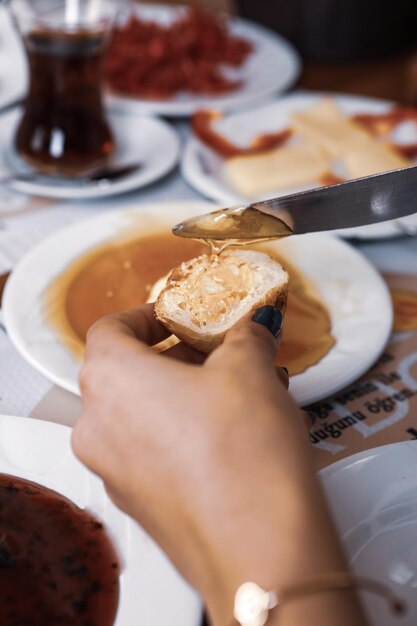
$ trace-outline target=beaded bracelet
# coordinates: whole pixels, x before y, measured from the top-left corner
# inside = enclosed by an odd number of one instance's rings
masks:
[[[348,572],[334,572],[303,581],[280,591],[265,591],[254,582],[246,582],[239,587],[235,596],[234,617],[241,626],[264,626],[268,619],[270,611],[298,598],[323,592],[353,589],[363,589],[384,596],[392,611],[398,615],[403,614],[406,610],[406,604],[399,598],[385,585],[373,579],[355,576]]]

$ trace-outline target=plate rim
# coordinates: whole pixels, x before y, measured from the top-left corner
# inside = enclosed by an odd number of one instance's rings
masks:
[[[381,336],[379,348],[374,350],[374,354],[368,354],[368,358],[363,360],[361,366],[356,368],[351,375],[345,378],[342,384],[335,382],[327,387],[327,392],[315,395],[313,392],[306,396],[308,398],[299,405],[305,407],[330,397],[339,391],[347,387],[367,372],[373,366],[384,350],[391,335],[394,316],[393,306],[388,285],[377,268],[365,255],[355,248],[348,242],[338,237],[331,233],[323,233],[313,233],[315,237],[336,241],[339,246],[349,253],[353,253],[356,257],[361,259],[364,264],[373,274],[375,281],[374,286],[378,285],[379,291],[384,293],[384,297],[387,306],[384,310],[385,314],[385,331]],[[304,374],[302,374],[292,377],[293,381]],[[320,361],[311,368],[313,368],[319,365]],[[298,237],[304,237],[307,235],[301,235]]]
[[[416,449],[412,451],[416,453],[416,468],[417,466],[417,440],[404,440],[385,444],[357,452],[337,460],[318,471],[318,475],[322,478],[326,479],[334,474],[344,471],[349,466],[361,461],[369,460],[375,457],[381,457],[388,453],[392,452],[394,449],[403,448],[408,449],[416,447]],[[417,481],[417,474],[416,476],[416,483]]]
[[[108,223],[121,220],[123,215],[134,214],[139,214],[143,211],[148,214],[155,210],[165,213],[183,207],[195,207],[207,212],[207,208],[216,208],[216,204],[201,200],[191,200],[181,201],[171,201],[149,202],[127,207],[122,210],[112,210],[66,226],[51,234],[29,250],[15,266],[6,285],[3,297],[3,308],[4,320],[8,334],[15,347],[26,360],[38,371],[59,386],[73,393],[79,395],[78,385],[63,380],[62,376],[56,375],[36,359],[26,347],[19,328],[19,323],[13,317],[13,293],[15,280],[19,280],[20,274],[26,272],[26,266],[33,264],[32,259],[49,246],[50,242],[61,237],[68,238],[68,232],[87,227],[90,223],[97,226],[97,221]],[[352,368],[351,375],[340,380],[334,381],[319,392],[310,389],[309,393],[297,393],[297,401],[301,406],[305,406],[330,396],[350,384],[370,368],[383,350],[391,333],[393,314],[392,304],[388,287],[380,274],[373,264],[362,254],[345,241],[328,234],[314,234],[313,237],[327,240],[335,245],[345,253],[352,255],[362,263],[372,275],[375,280],[374,287],[378,287],[378,292],[386,303],[381,325],[379,342],[371,352],[367,351],[359,367]],[[68,256],[67,263],[86,250],[86,246]],[[293,385],[301,385],[300,380],[306,373],[292,377]],[[98,241],[89,244],[90,249],[106,238],[103,234]],[[320,363],[310,368],[319,367]],[[319,289],[321,284],[316,284]]]

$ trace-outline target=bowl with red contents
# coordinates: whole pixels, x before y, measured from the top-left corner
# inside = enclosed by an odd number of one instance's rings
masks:
[[[56,624],[63,626],[135,626],[141,623],[157,626],[195,626],[200,622],[201,608],[199,599],[177,573],[163,553],[135,522],[115,507],[107,495],[102,482],[79,462],[72,453],[70,443],[71,429],[56,423],[33,419],[0,415],[0,626],[42,626]]]

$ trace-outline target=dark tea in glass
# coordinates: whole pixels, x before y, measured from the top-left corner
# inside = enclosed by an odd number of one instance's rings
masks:
[[[38,9],[38,14],[28,20],[28,14],[18,15],[17,7],[28,3],[24,0],[13,0],[11,5],[26,48],[29,65],[30,83],[22,118],[16,132],[15,144],[18,154],[35,169],[48,174],[75,176],[84,174],[102,166],[114,150],[114,139],[104,111],[101,87],[101,66],[113,19],[96,21],[102,5],[108,8],[114,3],[97,0],[82,0],[61,2],[42,0],[32,0],[30,6]]]

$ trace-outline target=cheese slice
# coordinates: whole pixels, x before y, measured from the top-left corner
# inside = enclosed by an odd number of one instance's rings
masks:
[[[352,149],[343,154],[340,160],[345,169],[347,178],[358,178],[409,166],[411,162],[400,155],[387,145],[379,143],[375,142],[365,147]]]
[[[374,139],[356,123],[343,115],[332,98],[324,98],[317,105],[306,111],[294,114],[291,118],[291,125],[295,133],[309,143],[324,151],[331,159],[338,158],[344,151],[374,143]]]
[[[319,150],[310,145],[303,144],[280,147],[262,154],[254,155],[233,157],[226,160],[223,166],[222,176],[226,184],[242,196],[250,198],[267,193],[315,182],[319,182],[320,177],[329,172],[330,166],[329,162]]]

